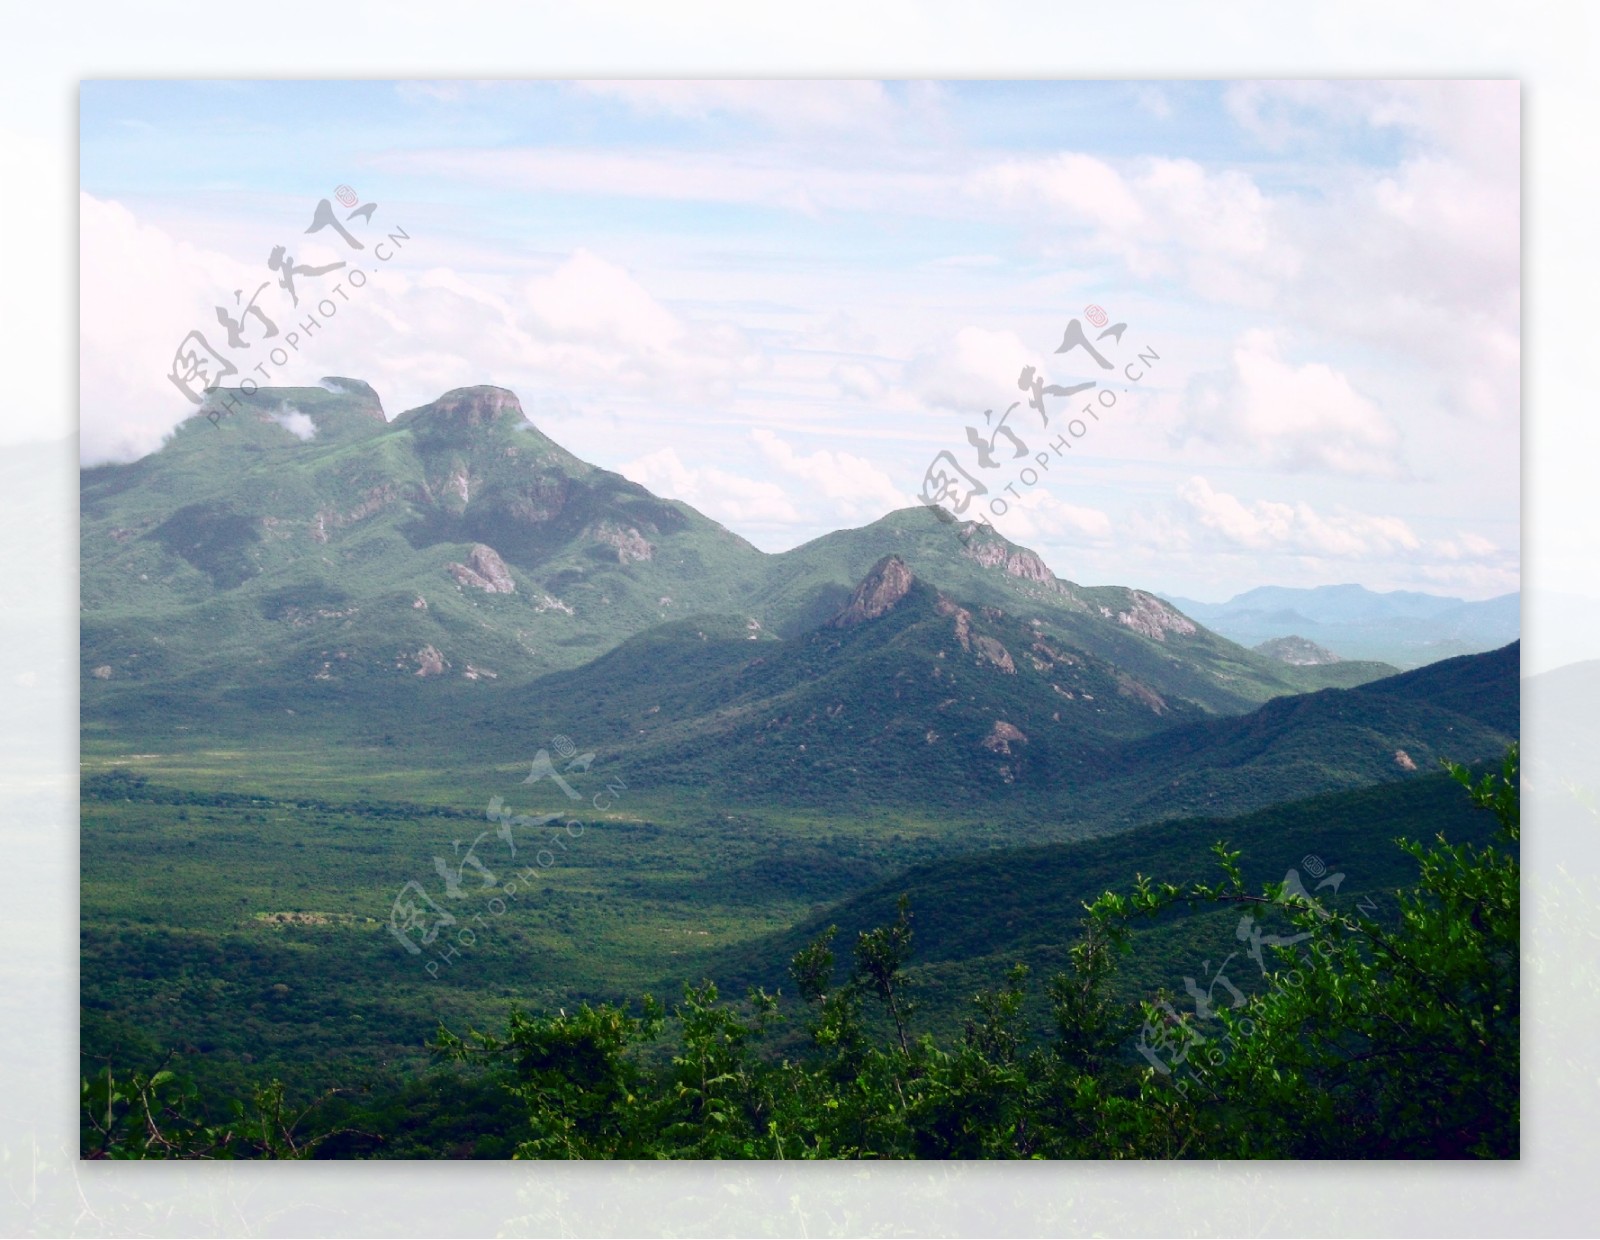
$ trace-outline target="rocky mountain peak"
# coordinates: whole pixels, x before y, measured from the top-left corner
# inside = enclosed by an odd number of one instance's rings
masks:
[[[891,554],[879,560],[856,587],[846,605],[829,623],[829,627],[848,628],[879,618],[895,607],[910,591],[914,578],[908,566],[898,556]]]
[[[484,385],[451,390],[430,404],[410,411],[401,417],[410,420],[425,420],[431,424],[465,428],[483,426],[508,418],[517,422],[527,421],[516,394],[506,389]]]
[[[379,395],[371,385],[362,380],[340,376],[327,376],[319,380],[319,386],[333,394],[355,398],[352,404],[353,411],[382,423],[387,422]]]

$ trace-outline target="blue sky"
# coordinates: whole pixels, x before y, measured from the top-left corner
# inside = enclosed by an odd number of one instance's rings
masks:
[[[412,239],[273,381],[296,385],[343,373],[371,381],[392,415],[457,386],[490,382],[513,389],[536,424],[579,455],[689,502],[770,550],[913,503],[933,456],[946,449],[978,477],[965,431],[1017,399],[1020,369],[1031,364],[1053,383],[1082,380],[1054,350],[1069,322],[1096,305],[1127,326],[1120,363],[1149,348],[1161,359],[1048,475],[990,510],[994,527],[1041,552],[1059,575],[1214,600],[1259,584],[1359,583],[1483,597],[1518,588],[1519,94],[1515,83],[372,82],[86,82],[81,89],[82,454],[89,463],[152,452],[190,410],[166,377],[176,343],[240,289],[261,284],[270,247],[286,243],[302,264],[347,257],[332,234],[303,235],[315,203],[345,184]]]

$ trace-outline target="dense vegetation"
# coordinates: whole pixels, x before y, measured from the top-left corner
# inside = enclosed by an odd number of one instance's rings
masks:
[[[731,1003],[710,982],[688,987],[671,1013],[647,996],[635,1011],[602,1001],[538,1016],[513,1011],[502,1034],[438,1032],[434,1052],[459,1070],[426,1086],[487,1107],[477,1124],[491,1144],[525,1157],[623,1158],[1004,1157],[1514,1157],[1518,1151],[1520,838],[1515,747],[1496,775],[1450,770],[1498,829],[1490,844],[1399,842],[1420,869],[1389,918],[1337,911],[1316,893],[1340,876],[1247,886],[1237,852],[1216,846],[1222,881],[1176,885],[1138,876],[1130,890],[1104,893],[1090,904],[1067,968],[1045,983],[1052,1029],[1037,1038],[1023,1016],[1030,975],[1022,964],[992,978],[953,1039],[919,1029],[907,970],[915,940],[913,910],[902,900],[891,923],[857,933],[851,969],[839,974],[831,929],[794,954],[789,973],[805,1007],[805,1048],[794,1056],[763,1055],[762,1046],[784,1014],[779,999],[758,987]],[[313,1117],[285,1110],[281,1086],[264,1086],[222,1122],[202,1119],[203,1106],[169,1070],[123,1077],[110,1070],[85,1080],[85,1152],[93,1156],[295,1156],[376,1152],[401,1099],[355,1104],[332,1099]],[[1130,1006],[1109,985],[1135,927],[1192,906],[1226,909],[1273,963],[1256,995],[1188,984],[1196,1010],[1182,1013],[1166,997]],[[463,1109],[434,1132],[459,1135]],[[497,1087],[515,1107],[488,1102]]]
[[[1168,1089],[1145,1053],[1157,1031],[1170,1058],[1216,1041],[1212,997],[1273,1003],[1267,938],[1295,939],[1289,900],[1240,930],[1241,891],[1197,888],[1213,840],[1229,839],[1252,891],[1296,866],[1313,877],[1342,970],[1398,969],[1375,936],[1411,933],[1394,893],[1427,881],[1426,861],[1386,847],[1397,831],[1479,848],[1488,835],[1435,769],[1442,756],[1477,762],[1500,754],[1518,732],[1517,646],[1392,676],[1374,663],[1290,668],[1198,628],[1147,592],[1056,579],[1033,552],[919,506],[768,556],[693,510],[574,458],[527,423],[510,392],[466,388],[388,422],[367,385],[344,379],[246,397],[220,430],[197,418],[151,457],[82,474],[81,1048],[87,1153],[250,1157],[668,1153],[740,1156],[1260,1152],[1198,1101],[1199,1085]],[[1192,1045],[1137,1006],[1172,1013],[1180,977],[1207,1042]],[[1099,901],[1143,871],[1184,881],[1125,908]],[[702,978],[674,1008],[619,1002]],[[1474,1154],[1505,1147],[1500,1131],[1428,1148]],[[292,405],[316,430],[305,440],[283,425]],[[1428,1146],[1399,1119],[1403,1153]],[[427,936],[422,900],[443,915]]]

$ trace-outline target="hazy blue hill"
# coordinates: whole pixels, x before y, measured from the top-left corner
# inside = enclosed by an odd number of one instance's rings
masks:
[[[1335,585],[1307,589],[1266,586],[1247,591],[1221,604],[1170,597],[1175,606],[1228,638],[1253,647],[1270,639],[1297,636],[1314,642],[1345,658],[1380,660],[1407,668],[1453,656],[1498,648],[1520,637],[1520,594],[1513,593],[1478,602],[1409,591],[1374,592],[1357,585]]]

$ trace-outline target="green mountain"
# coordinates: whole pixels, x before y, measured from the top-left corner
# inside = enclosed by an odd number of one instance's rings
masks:
[[[136,462],[85,470],[81,476],[81,650],[84,717],[93,726],[167,729],[181,715],[189,725],[251,735],[307,711],[404,731],[493,689],[584,664],[648,630],[692,615],[729,614],[752,632],[798,638],[829,619],[881,557],[893,553],[917,576],[971,607],[992,607],[1032,624],[1183,709],[1238,713],[1272,696],[1364,681],[1389,670],[1371,663],[1300,669],[1254,654],[1202,628],[1148,593],[1124,588],[1085,588],[1055,577],[1037,555],[977,526],[950,522],[921,506],[769,556],[694,510],[574,457],[527,422],[513,393],[490,387],[460,389],[387,421],[375,391],[360,381],[334,377],[317,386],[234,393],[218,427],[199,417],[182,424],[162,450]]]
[[[829,926],[837,926],[844,957],[860,932],[893,922],[900,895],[909,897],[914,937],[913,967],[908,974],[929,1026],[949,1026],[970,1008],[970,998],[1020,960],[1042,975],[1066,967],[1066,949],[1078,937],[1084,905],[1106,891],[1129,891],[1137,874],[1182,885],[1221,877],[1210,848],[1220,840],[1239,852],[1247,887],[1256,890],[1296,869],[1309,892],[1326,875],[1343,874],[1332,890],[1318,893],[1333,909],[1380,917],[1394,914],[1393,889],[1416,881],[1416,864],[1393,844],[1398,836],[1430,841],[1441,832],[1453,843],[1483,844],[1493,835],[1493,818],[1475,808],[1450,777],[1436,771],[1422,778],[1317,796],[1232,818],[1198,817],[1160,821],[1097,839],[1032,847],[992,849],[918,866],[819,910],[789,929],[704,956],[700,970],[733,992],[753,984],[792,991],[788,960]],[[1159,988],[1181,992],[1183,977],[1198,973],[1203,960],[1224,967],[1229,952],[1245,956],[1249,948],[1235,936],[1239,910],[1202,908],[1178,911],[1142,928],[1121,967],[1123,993],[1129,997],[1152,997]],[[1231,974],[1246,989],[1257,969],[1245,960]]]
[[[997,805],[1074,830],[1102,830],[1174,814],[1236,813],[1319,792],[1393,780],[1436,767],[1441,756],[1468,761],[1497,754],[1517,734],[1518,648],[1465,657],[1359,686],[1274,698],[1249,713],[1219,715],[1204,695],[1216,685],[1198,661],[1152,657],[1145,637],[1094,643],[1094,623],[1064,612],[1041,617],[963,602],[920,580],[897,555],[883,558],[827,623],[785,641],[736,618],[703,617],[651,630],[584,667],[544,677],[518,694],[515,712],[500,706],[501,689],[459,721],[476,751],[511,763],[555,734],[573,734],[647,775],[652,787],[692,800],[837,809],[920,805],[948,812]]]

